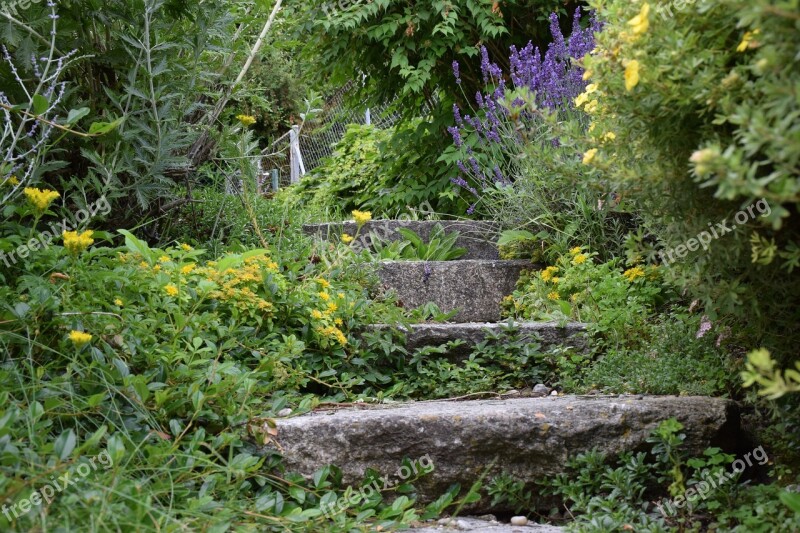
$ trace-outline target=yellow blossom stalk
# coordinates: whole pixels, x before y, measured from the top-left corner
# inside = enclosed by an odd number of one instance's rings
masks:
[[[256,118],[253,116],[244,114],[240,114],[235,117],[244,127],[249,127],[256,123]]]
[[[645,270],[640,266],[636,266],[624,272],[623,276],[631,283],[637,279],[645,276]]]
[[[636,60],[630,60],[627,65],[624,74],[625,84],[626,90],[630,92],[637,86],[640,80],[640,63]]]
[[[359,229],[365,225],[365,224],[371,220],[371,212],[364,212],[357,210],[352,211],[352,215]]]
[[[51,204],[54,200],[60,197],[60,194],[56,191],[47,189],[43,190],[36,188],[29,187],[24,189],[24,193],[28,200],[34,207],[38,214],[42,214]]]
[[[69,334],[69,339],[75,346],[79,348],[89,343],[92,339],[92,335],[81,331],[72,330]]]
[[[77,231],[64,231],[62,235],[63,236],[64,246],[71,255],[76,256],[87,249],[90,245],[94,243],[94,239],[92,237],[94,231],[88,230],[79,234]]]

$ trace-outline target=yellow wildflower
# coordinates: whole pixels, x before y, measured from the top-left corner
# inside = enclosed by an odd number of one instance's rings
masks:
[[[594,148],[585,152],[584,156],[582,161],[584,165],[588,165],[592,163],[592,162],[595,158],[598,152],[598,148]]]
[[[603,137],[603,140],[606,141],[613,141],[617,138],[616,137],[615,133],[611,132],[607,132]]]
[[[314,309],[311,313],[312,318],[316,319],[318,320],[323,318],[323,314],[318,310]]]
[[[170,284],[164,287],[164,291],[170,296],[177,296],[179,292],[178,288],[173,284]]]
[[[586,105],[584,109],[586,113],[592,114],[593,113],[597,110],[599,104],[597,99],[594,99]]]
[[[337,296],[340,299],[344,299],[345,297],[345,293],[341,292],[339,292],[338,291]]]
[[[581,247],[578,246],[571,249],[570,249],[569,253],[573,256],[580,254],[582,251]]]
[[[358,227],[360,228],[369,221],[371,220],[371,212],[364,212],[355,210],[351,212]]]
[[[69,340],[77,347],[81,347],[85,345],[91,341],[93,335],[80,331],[72,330],[69,334]]]
[[[322,300],[327,301],[330,299],[330,295],[326,292],[323,291],[323,292],[318,293],[319,296]]]
[[[588,92],[584,92],[577,96],[574,100],[574,105],[579,108],[583,106],[584,104],[588,102],[589,96]]]
[[[348,244],[352,242],[355,239],[350,235],[345,233],[341,235],[341,240],[344,244]]]
[[[328,313],[332,313],[337,311],[338,310],[338,306],[337,304],[333,302],[329,302],[327,306],[327,309]]]
[[[242,114],[240,114],[236,116],[236,118],[244,127],[248,127],[256,123],[256,119],[254,116]]]
[[[31,188],[29,187],[24,189],[24,193],[28,200],[40,214],[46,210],[54,200],[60,197],[59,193],[55,191],[46,189],[42,190],[38,188]]]
[[[120,299],[118,298],[114,300],[114,304],[119,307],[122,307],[123,305],[123,301]]]
[[[552,266],[548,266],[545,270],[541,272],[541,279],[546,282],[551,281],[554,276],[555,273],[559,270],[558,267]]]
[[[746,32],[741,43],[737,47],[736,51],[741,53],[747,51],[751,46],[753,42],[754,37],[760,34],[760,29],[754,29],[756,30]]]
[[[330,287],[330,283],[326,280],[323,278],[316,278],[316,280],[315,281],[320,284],[323,288],[328,288]]]
[[[638,84],[640,80],[640,63],[636,60],[630,60],[627,65],[624,74],[625,82],[625,86],[627,91],[632,91]]]
[[[18,178],[15,176],[10,176],[6,182],[6,183],[11,186],[16,186],[20,183]]]
[[[195,268],[196,264],[192,263],[186,265],[182,267],[181,268],[180,270],[182,274],[187,275],[191,273]]]
[[[597,125],[594,121],[592,121],[588,129],[588,133],[592,133],[595,129]]]
[[[341,327],[343,324],[343,320],[340,318],[336,318],[334,321],[334,322],[336,325]]]
[[[79,233],[76,231],[64,231],[62,235],[63,236],[64,246],[72,255],[77,255],[88,248],[95,241],[92,238],[93,231],[89,230]]]
[[[648,3],[645,3],[642,7],[638,15],[627,22],[628,25],[633,27],[632,28],[634,35],[640,35],[645,33],[649,27],[649,13],[650,7]]]
[[[164,263],[171,261],[171,258],[165,255],[164,255],[160,257],[159,258],[159,262]]]
[[[572,260],[572,264],[575,265],[579,265],[585,263],[585,262],[588,258],[589,257],[585,254],[580,254],[576,255]]]
[[[624,272],[623,276],[631,283],[637,279],[645,276],[645,270],[640,266],[636,266]]]
[[[141,261],[139,264],[139,267],[145,269],[149,268],[149,263],[145,261]]]
[[[585,81],[590,79],[593,75],[593,71],[589,70],[586,70],[581,78]]]
[[[560,282],[561,278],[559,277],[553,277],[551,281],[552,281],[553,284],[558,284]]]
[[[192,246],[189,245],[185,243],[181,243],[183,244],[180,244],[180,248],[185,251],[191,251],[193,250]]]
[[[554,291],[552,292],[551,292],[547,295],[548,299],[556,301],[555,300],[560,300],[560,296],[558,292]]]
[[[592,84],[587,85],[585,92],[587,95],[596,92],[600,86],[596,83],[594,83]]]

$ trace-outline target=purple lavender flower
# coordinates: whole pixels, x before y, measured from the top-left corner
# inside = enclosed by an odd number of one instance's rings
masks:
[[[454,60],[452,64],[452,68],[456,79],[456,83],[461,86],[462,81],[460,77],[460,69],[459,64],[457,60]]]

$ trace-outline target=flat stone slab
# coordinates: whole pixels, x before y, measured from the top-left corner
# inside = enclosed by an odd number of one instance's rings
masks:
[[[453,482],[467,488],[482,475],[492,462],[496,461],[488,479],[504,470],[528,483],[561,472],[568,458],[595,448],[609,455],[648,447],[646,439],[661,421],[674,417],[685,425],[685,451],[698,454],[711,444],[728,450],[739,433],[739,417],[734,403],[724,399],[701,397],[593,396],[558,396],[554,397],[464,401],[437,401],[415,402],[394,406],[318,411],[292,418],[278,419],[276,440],[282,451],[287,469],[309,477],[325,465],[334,464],[342,469],[344,483],[358,486],[369,467],[395,481],[404,458],[426,468],[429,473],[413,483],[423,503],[442,495]],[[490,512],[489,498],[483,498],[470,512]]]
[[[448,356],[461,357],[468,356],[473,347],[483,341],[489,333],[499,334],[511,324],[515,327],[521,340],[534,340],[538,338],[542,345],[542,349],[546,349],[551,346],[562,345],[570,346],[580,351],[584,351],[587,347],[587,337],[584,324],[575,322],[569,322],[562,327],[558,322],[518,322],[488,323],[481,322],[477,323],[425,323],[412,325],[411,331],[407,332],[407,342],[406,346],[409,351],[426,346],[435,346],[444,344],[451,341],[460,340],[465,341],[464,345],[454,348],[448,352]]]
[[[496,322],[501,320],[501,300],[512,293],[522,271],[540,267],[528,261],[522,260],[507,261],[501,260],[460,260],[458,261],[386,261],[381,263],[378,273],[384,287],[396,290],[404,307],[409,310],[433,301],[444,312],[460,310],[450,321],[461,323],[476,322]]]
[[[433,523],[414,526],[408,529],[403,529],[399,531],[409,531],[417,533],[452,533],[462,531],[469,531],[477,533],[560,533],[565,530],[560,527],[549,525],[536,524],[531,522],[524,526],[513,526],[507,523],[502,523],[495,520],[488,520],[480,518],[470,517],[458,517],[451,519],[443,519]]]
[[[499,259],[498,251],[495,242],[499,233],[499,225],[491,222],[477,221],[417,221],[395,220],[373,220],[366,223],[359,234],[354,246],[372,249],[370,234],[374,233],[381,241],[393,241],[404,238],[396,231],[400,228],[406,228],[412,230],[426,242],[429,242],[431,231],[439,223],[447,234],[458,230],[460,235],[456,242],[455,247],[467,248],[467,253],[460,259]],[[358,232],[357,224],[351,221],[334,223],[310,224],[302,226],[305,234],[323,239],[339,238],[343,232],[353,236]]]

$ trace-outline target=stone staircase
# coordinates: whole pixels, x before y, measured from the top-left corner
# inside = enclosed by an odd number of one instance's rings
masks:
[[[700,452],[710,444],[730,449],[739,433],[739,417],[733,403],[723,399],[698,397],[574,396],[535,394],[528,398],[515,391],[489,399],[462,401],[439,400],[351,407],[279,419],[277,440],[289,469],[307,475],[330,463],[341,467],[344,484],[359,484],[369,468],[392,477],[404,459],[428,458],[435,468],[415,483],[420,502],[433,501],[455,482],[466,489],[483,474],[487,480],[504,470],[528,483],[560,471],[570,456],[596,448],[611,455],[644,447],[651,431],[662,421],[674,416],[686,426],[686,449]],[[450,322],[415,324],[408,333],[408,349],[460,340],[466,353],[490,331],[501,328],[501,299],[511,293],[522,270],[541,268],[529,262],[500,260],[494,243],[498,228],[492,223],[448,222],[370,221],[360,232],[357,246],[370,246],[370,233],[388,241],[401,238],[396,229],[406,226],[426,240],[435,224],[442,224],[446,232],[460,231],[457,245],[469,250],[462,259],[445,262],[389,261],[381,263],[379,275],[386,288],[395,290],[407,310],[434,301],[443,312],[458,311]],[[583,324],[522,322],[514,324],[524,336],[538,337],[544,347],[566,343],[580,349],[587,345]],[[306,225],[303,231],[321,239],[357,234],[355,222]],[[480,522],[470,531],[534,531],[535,524],[525,527]],[[492,508],[487,497],[463,510],[469,513],[510,511]],[[396,476],[386,481],[398,484]],[[443,530],[439,525],[426,530]]]

